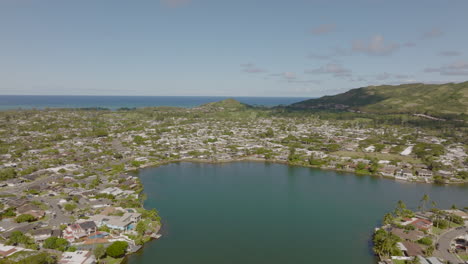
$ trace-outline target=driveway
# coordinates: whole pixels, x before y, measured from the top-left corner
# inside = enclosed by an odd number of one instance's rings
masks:
[[[457,237],[463,235],[467,232],[468,232],[468,227],[466,226],[463,227],[459,229],[454,229],[449,231],[445,233],[440,236],[437,242],[439,245],[439,249],[434,251],[433,255],[437,257],[445,260],[455,264],[464,264],[464,262],[459,259],[455,254],[449,252],[451,242]]]

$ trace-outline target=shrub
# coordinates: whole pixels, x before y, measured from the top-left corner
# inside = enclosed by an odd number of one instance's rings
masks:
[[[124,256],[128,247],[128,243],[124,241],[114,241],[106,250],[106,254],[111,257],[115,258],[119,258]]]
[[[68,203],[64,205],[64,209],[67,211],[72,211],[76,209],[77,205],[74,203]]]
[[[433,244],[433,242],[431,238],[427,237],[422,237],[424,238],[419,239],[417,242],[424,245],[429,246]]]

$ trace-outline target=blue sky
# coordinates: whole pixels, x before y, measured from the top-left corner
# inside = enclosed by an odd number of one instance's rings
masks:
[[[416,82],[437,83],[466,81],[468,77],[468,0],[287,0],[160,0],[0,0],[0,94],[83,95],[202,95],[225,96],[286,96],[311,97],[337,93],[353,88],[371,85]]]

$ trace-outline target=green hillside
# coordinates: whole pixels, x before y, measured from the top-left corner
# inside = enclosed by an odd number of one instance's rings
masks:
[[[296,103],[288,107],[295,109],[336,109],[351,110],[372,113],[414,113],[439,115],[452,114],[450,115],[468,114],[468,82],[462,83],[432,84],[417,83],[413,84],[371,86],[349,90],[347,92],[332,96],[326,96],[316,99],[312,99]]]

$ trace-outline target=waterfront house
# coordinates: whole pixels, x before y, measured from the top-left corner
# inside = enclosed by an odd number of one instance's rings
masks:
[[[379,170],[380,174],[383,176],[391,177],[395,177],[394,176],[396,170],[396,166],[388,165],[380,169]]]
[[[416,241],[424,237],[424,233],[420,231],[416,230],[406,230],[398,228],[392,228],[390,231],[390,232],[404,240],[411,241]]]
[[[410,257],[414,257],[422,255],[425,255],[421,246],[413,242],[409,241],[404,241],[402,242],[398,242],[397,246],[401,249],[406,256]]]
[[[420,218],[415,218],[417,219],[413,221],[409,224],[420,230],[426,230],[430,229],[433,225],[434,224],[430,221],[426,219]]]
[[[424,169],[420,169],[416,170],[416,176],[422,177],[431,178],[433,175],[432,171]]]
[[[103,215],[101,214],[92,216],[90,219],[95,222],[98,227],[105,226],[110,227],[108,228],[118,230],[122,231],[126,231],[130,230],[134,228],[136,223],[138,223],[141,219],[141,214],[139,213],[131,212],[127,212],[120,216]]]
[[[436,173],[439,175],[444,178],[452,178],[454,176],[453,172],[450,171],[440,170]]]
[[[92,221],[85,221],[87,222],[77,223],[70,225],[64,230],[63,234],[63,238],[67,239],[68,241],[73,242],[74,240],[89,236],[89,234],[96,232],[97,228],[96,224]]]
[[[94,256],[91,251],[77,251],[73,252],[64,252],[61,258],[58,262],[60,264],[92,264],[96,263],[96,260]]]
[[[404,168],[403,169],[397,170],[395,174],[395,179],[404,180],[409,180],[414,177],[411,170]]]

